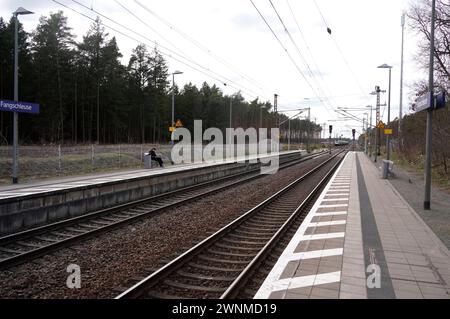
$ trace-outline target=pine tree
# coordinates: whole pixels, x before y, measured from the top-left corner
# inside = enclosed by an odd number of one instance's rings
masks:
[[[56,135],[58,141],[64,141],[65,137],[64,125],[64,121],[68,111],[66,101],[72,100],[72,61],[74,53],[73,49],[74,43],[74,37],[71,32],[71,28],[68,27],[67,20],[62,11],[46,17],[41,17],[39,24],[33,36],[33,55],[37,77],[37,100],[42,106],[42,112],[40,118],[48,123],[44,126],[49,128],[48,137],[52,142]]]

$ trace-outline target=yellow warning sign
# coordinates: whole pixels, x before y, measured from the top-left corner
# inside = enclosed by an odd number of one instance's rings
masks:
[[[392,135],[393,134],[393,130],[391,129],[385,129],[384,132],[385,135]]]
[[[180,128],[183,127],[183,124],[181,120],[178,120],[175,125],[176,128]]]
[[[386,128],[385,127],[385,124],[381,121],[379,121],[377,125],[377,128],[382,129]]]
[[[176,127],[169,127],[169,132],[175,132],[176,131]]]

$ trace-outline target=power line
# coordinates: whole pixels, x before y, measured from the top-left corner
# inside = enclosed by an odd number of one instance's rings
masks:
[[[208,72],[203,71],[196,67],[180,59],[175,57],[171,54],[160,50],[161,54],[162,54],[206,76],[219,82],[224,84],[225,86],[229,86],[235,89],[243,92],[253,98],[257,97],[247,92],[237,85],[237,86],[225,83],[220,79],[216,76],[206,73],[209,72],[215,75],[216,73],[194,61],[192,61],[185,57],[159,44],[159,46],[168,51],[194,64],[207,71]],[[102,22],[99,22],[101,25],[118,33],[129,39],[141,44],[148,46],[148,44],[113,27]],[[94,22],[98,22],[96,20],[89,16],[67,5],[56,0],[50,0],[67,9],[72,11]],[[106,18],[120,26],[134,33],[152,43],[156,46],[158,46],[157,42],[146,37],[130,29],[111,19],[106,17]],[[234,81],[230,81],[228,82],[235,83]],[[220,77],[225,78],[218,74],[217,74]],[[91,10],[90,8],[87,9]]]
[[[169,53],[160,50],[161,54],[167,56],[180,63],[221,83],[225,85],[241,91],[253,98],[257,97],[256,93],[249,94],[250,91],[246,89],[244,90],[242,85],[240,85],[233,81],[215,72],[191,59],[180,54],[163,45],[159,44],[155,41],[131,29],[99,12],[84,5],[75,0],[71,0],[74,2],[83,7],[112,22],[128,31],[133,33],[142,38],[152,43],[156,46],[160,47],[169,52]],[[102,22],[100,24],[132,40],[145,45],[148,46],[148,43],[145,43],[121,31]],[[96,20],[89,16],[72,8],[67,5],[60,2],[56,0],[51,0],[54,2],[92,21],[96,22]],[[188,63],[191,63],[199,67],[199,68],[193,66]],[[220,78],[221,78],[230,83],[225,83]],[[180,58],[185,60],[189,62],[181,61]],[[233,82],[235,85],[228,84]],[[174,57],[173,55],[180,57],[178,58]],[[200,68],[206,71],[198,70]],[[207,72],[212,74],[205,73]]]
[[[285,31],[287,34],[290,40],[293,44],[298,54],[302,60],[302,61],[307,68],[309,72],[311,78],[315,81],[318,86],[318,90],[323,92],[324,93],[322,89],[320,88],[320,84],[318,80],[317,80],[308,63],[301,52],[296,42],[291,35],[283,20],[277,10],[272,1],[273,0],[269,0],[270,3],[278,18],[280,22],[283,26]],[[326,108],[327,106],[323,100],[319,97],[319,99]],[[333,108],[330,102],[328,101],[330,105],[331,109],[333,109]],[[328,100],[325,94],[324,95],[326,100]]]
[[[358,86],[362,93],[366,95],[364,90],[362,87],[360,82],[349,63],[345,56],[336,39],[334,38],[326,20],[322,12],[322,11],[316,1],[317,0],[313,0],[314,3],[324,23],[327,28],[327,31],[332,39],[340,55],[347,67],[354,79],[354,80]]]
[[[289,0],[286,0],[286,2],[290,11],[290,12],[299,32],[311,59],[314,65],[318,72],[320,77],[324,84],[326,89],[325,91],[331,92],[329,89],[320,69],[313,55],[307,40],[300,26],[292,8],[290,4]],[[328,99],[330,104],[332,105],[331,101],[333,98],[330,93],[329,95],[328,93]],[[327,96],[326,93],[325,96]]]
[[[314,88],[308,80],[305,75],[291,55],[287,49],[276,34],[272,28],[263,15],[254,3],[253,0],[250,0],[250,1],[260,16],[274,36],[279,44],[286,53],[291,61],[294,65],[297,70],[311,89],[318,99],[323,103],[323,101],[318,95]],[[329,111],[327,107],[326,109],[329,114]]]
[[[263,92],[266,91],[258,81],[239,71],[236,67],[229,63],[224,59],[219,56],[195,39],[188,34],[179,29],[167,20],[157,14],[147,6],[139,1],[135,0],[133,1],[150,14],[169,27],[173,31],[181,35],[185,39],[193,43],[196,47],[205,52],[209,55],[241,77],[243,79],[250,83],[259,89]],[[117,0],[114,1],[118,2]]]

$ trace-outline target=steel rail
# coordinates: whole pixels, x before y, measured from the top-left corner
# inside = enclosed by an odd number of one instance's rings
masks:
[[[9,268],[36,258],[55,250],[70,246],[87,238],[106,232],[133,222],[139,219],[156,214],[166,209],[198,199],[232,187],[265,176],[258,173],[260,168],[255,169],[207,182],[168,192],[147,198],[93,212],[85,215],[76,217],[47,225],[6,236],[0,238],[0,253],[11,256],[0,260],[0,269]],[[115,217],[118,221],[105,225],[98,224],[95,228],[82,233],[71,235],[66,234],[68,238],[59,240],[43,245],[14,254],[12,250],[7,247],[23,241],[36,239],[37,242],[46,242],[41,239],[37,238],[53,232],[64,231],[65,228],[77,225],[84,222],[94,221],[97,219],[101,219],[109,215],[137,208],[142,205],[151,204],[166,199],[172,199],[171,201],[153,209],[146,208],[145,212],[130,214],[130,216],[121,218]],[[326,153],[318,153],[309,156],[295,159],[283,164],[279,169],[284,169],[324,155]],[[186,197],[182,197],[189,192],[198,192]],[[173,200],[177,196],[181,196],[180,200]],[[224,186],[219,184],[224,182]],[[239,179],[234,182],[233,179]],[[19,243],[18,246],[24,246]],[[241,178],[248,175],[249,177]],[[207,187],[215,187],[210,189]]]
[[[199,243],[170,262],[116,297],[116,299],[132,299],[141,297],[144,292],[148,291],[162,281],[167,278],[189,262],[223,238],[263,209],[268,205],[278,199],[285,194],[318,171],[333,160],[344,151],[341,151],[335,155],[320,164],[302,176],[256,206],[237,219],[225,226],[215,233]],[[314,191],[317,191],[318,187],[315,187]],[[333,170],[335,169],[336,165],[334,165]],[[330,172],[326,175],[329,176]],[[322,185],[323,179],[320,184]]]

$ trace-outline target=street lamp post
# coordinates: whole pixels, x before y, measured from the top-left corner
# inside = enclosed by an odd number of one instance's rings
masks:
[[[21,15],[33,14],[33,12],[27,10],[21,7],[19,7],[13,14],[15,22],[15,28],[14,51],[14,101],[19,102],[18,93],[18,55],[19,51],[18,44],[18,16]],[[19,114],[15,111],[13,114],[13,164],[12,181],[14,185],[18,183],[18,129],[19,122],[18,118]]]
[[[377,99],[376,106],[376,117],[377,129],[375,135],[375,155],[374,162],[377,162],[377,158],[379,154],[379,146],[378,146],[380,138],[380,129],[378,125],[380,120],[380,95],[381,91],[379,86],[376,86],[375,90]]]
[[[399,111],[398,132],[398,139],[400,147],[401,147],[402,143],[401,134],[401,126],[403,114],[403,85],[404,63],[404,44],[405,22],[405,13],[403,13],[401,21],[402,30],[401,51],[401,61],[400,82],[400,98]]]
[[[388,103],[388,120],[387,124],[389,128],[390,126],[390,116],[391,96],[391,74],[392,66],[386,65],[388,64],[384,64],[382,65],[381,65],[377,68],[388,69],[389,71],[389,84]],[[387,160],[390,160],[390,135],[386,135],[386,148]]]
[[[365,127],[365,152],[367,155],[368,149],[368,128],[369,114],[367,113],[365,113],[366,118],[364,118],[365,122],[364,121]]]
[[[365,107],[370,108],[370,120],[369,129],[370,127],[369,136],[369,148],[367,154],[368,152],[369,157],[371,157],[372,151],[372,144],[373,146],[372,139],[372,134],[373,136],[372,127],[372,111],[373,113],[372,105],[370,105]]]
[[[430,50],[429,77],[429,108],[427,111],[426,141],[426,149],[425,172],[425,183],[424,206],[425,210],[431,210],[431,173],[432,151],[432,112],[434,100],[434,77],[435,33],[436,5],[436,1],[432,0],[431,13],[430,41]]]
[[[173,78],[172,93],[172,119],[171,117],[172,128],[175,127],[175,114],[174,116],[175,110],[175,79],[174,81],[175,75],[182,74],[184,73],[180,71],[174,71],[176,72],[172,73]],[[171,144],[173,144],[173,139],[171,139]],[[172,134],[173,136],[173,131]]]

